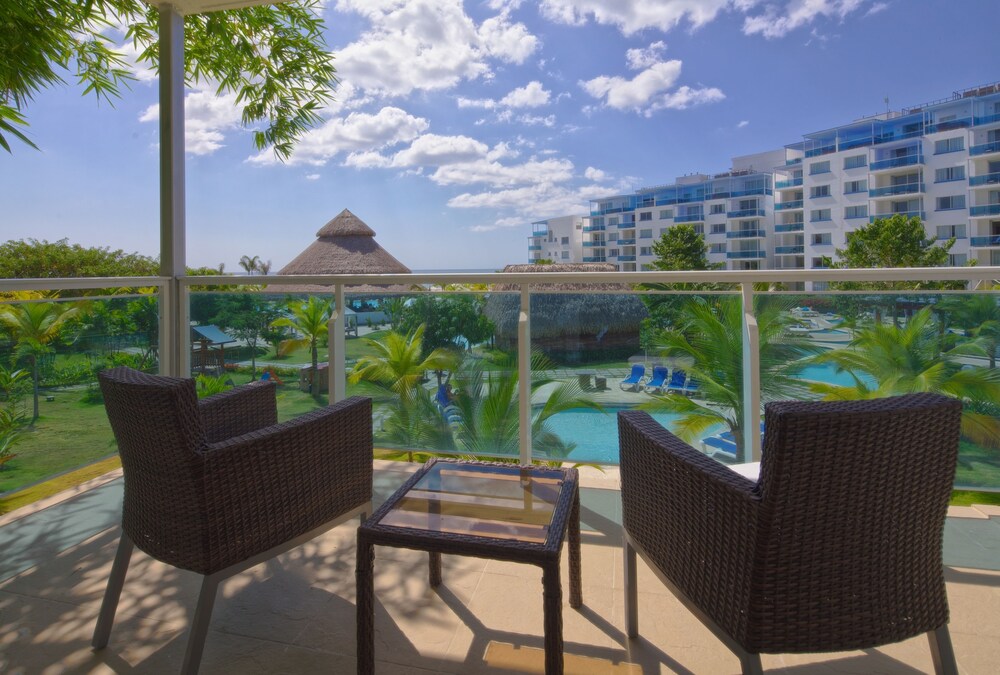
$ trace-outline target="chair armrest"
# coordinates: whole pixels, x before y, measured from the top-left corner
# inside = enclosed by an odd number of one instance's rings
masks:
[[[759,499],[755,483],[702,454],[661,426],[645,412],[624,411],[619,414],[620,459],[623,527],[631,538],[645,551],[647,562],[656,568],[695,604],[734,637],[745,635],[752,569],[756,543]]]
[[[272,382],[255,382],[204,398],[198,403],[208,443],[213,443],[277,424],[276,384]]]
[[[212,566],[220,569],[293,538],[371,500],[373,455],[371,399],[352,397],[336,404],[307,413],[292,420],[209,445],[203,456],[204,494],[209,524],[209,546],[220,546],[222,550],[211,552]]]

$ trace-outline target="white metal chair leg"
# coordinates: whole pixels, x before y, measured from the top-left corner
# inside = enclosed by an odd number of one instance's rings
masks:
[[[93,649],[102,649],[107,646],[111,631],[134,545],[127,535],[123,531],[120,536],[119,543],[113,563],[92,640]]]
[[[187,648],[181,670],[183,675],[192,675],[198,672],[218,587],[221,579],[215,575],[208,575],[203,577],[201,588],[191,627]]]
[[[957,665],[948,627],[945,625],[927,633],[930,645],[931,653],[936,675],[958,675]]]
[[[631,546],[627,537],[623,541],[624,562],[623,569],[624,573],[626,634],[628,638],[634,638],[638,636],[638,613],[637,590],[637,555],[635,549]]]

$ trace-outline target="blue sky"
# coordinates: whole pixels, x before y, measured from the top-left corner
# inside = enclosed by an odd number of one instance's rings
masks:
[[[537,3],[514,0],[329,0],[323,10],[342,85],[322,127],[310,132],[287,164],[255,151],[230,98],[214,96],[212,86],[187,93],[187,252],[189,265],[219,265],[234,273],[241,255],[259,255],[279,269],[313,241],[317,229],[346,207],[376,229],[378,241],[411,269],[493,269],[527,260],[526,240],[532,220],[587,211],[589,199],[670,182],[684,173],[724,171],[733,156],[774,149],[817,131],[885,110],[885,96],[893,109],[949,96],[955,90],[998,80],[995,36],[996,0],[543,0]],[[30,237],[112,247],[154,255],[158,252],[158,173],[155,83],[143,72],[114,108],[85,97],[73,85],[40,93],[26,111],[39,153],[22,145],[0,155],[0,240]]]

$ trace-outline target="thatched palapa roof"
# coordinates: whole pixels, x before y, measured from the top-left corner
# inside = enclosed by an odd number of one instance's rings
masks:
[[[645,305],[637,295],[630,293],[631,285],[623,283],[590,283],[586,284],[559,283],[532,286],[531,313],[531,338],[551,338],[590,335],[597,341],[599,336],[623,333],[637,334],[639,322],[648,315]],[[498,338],[516,336],[517,322],[520,307],[519,286],[512,284],[497,284],[492,287],[484,312],[495,324]],[[576,264],[529,264],[509,265],[504,268],[504,273],[581,272],[614,272],[614,266],[607,263],[580,263]]]
[[[412,271],[400,262],[375,241],[375,232],[365,223],[348,209],[344,209],[317,232],[317,239],[276,274],[281,275],[346,274],[408,274]],[[285,292],[331,292],[331,287],[312,285],[274,287],[270,290]],[[348,289],[349,293],[400,291],[409,290],[407,286],[353,286]]]

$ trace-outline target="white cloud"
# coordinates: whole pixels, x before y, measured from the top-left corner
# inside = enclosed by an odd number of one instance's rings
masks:
[[[679,77],[681,70],[681,60],[673,60],[665,62],[656,63],[629,80],[619,76],[601,76],[579,83],[593,98],[604,99],[607,105],[620,110],[631,109],[637,110],[646,106],[653,97],[671,88]]]
[[[393,158],[392,165],[397,167],[422,166],[441,166],[466,162],[485,157],[489,149],[487,145],[466,136],[441,136],[434,134],[425,134],[414,140],[410,147],[397,153]]]
[[[661,61],[662,52],[666,49],[666,44],[662,41],[658,41],[651,44],[646,48],[636,48],[627,50],[626,55],[626,59],[628,67],[633,70],[641,70],[649,67]]]
[[[459,108],[475,108],[492,109],[496,107],[496,101],[492,99],[471,99],[459,96],[456,101]]]
[[[314,173],[310,174],[305,175],[306,180],[313,181],[320,179],[320,174]]]
[[[527,223],[524,217],[512,216],[514,217],[507,217],[499,218],[492,224],[477,225],[469,228],[470,231],[478,233],[492,231],[500,229],[506,229],[525,226]]]
[[[550,128],[554,127],[556,120],[555,115],[541,116],[526,115],[518,116],[517,120],[521,123],[527,126],[544,126]]]
[[[438,167],[430,177],[437,185],[460,185],[485,184],[495,187],[510,187],[538,183],[561,183],[571,180],[573,176],[573,163],[566,159],[531,160],[517,165],[503,165],[498,162],[483,159],[475,161]]]
[[[353,152],[347,155],[343,162],[344,166],[362,169],[385,168],[392,166],[391,158],[385,156],[375,151],[364,151],[362,152]]]
[[[605,180],[608,176],[604,171],[588,166],[585,171],[584,175],[587,179],[595,182],[599,182]]]
[[[868,0],[788,0],[783,8],[773,5],[766,5],[762,14],[744,17],[743,32],[748,35],[759,34],[768,39],[779,38],[796,29],[812,23],[819,17],[842,20],[865,4]]]
[[[301,164],[322,165],[341,152],[351,153],[377,150],[415,139],[430,126],[426,119],[413,116],[398,107],[384,107],[376,114],[353,112],[346,117],[330,119],[321,126],[305,133],[300,140],[287,164],[292,165]],[[271,152],[263,152],[247,160],[252,164],[269,165],[278,163]]]
[[[516,88],[507,94],[500,102],[502,105],[513,108],[530,107],[539,107],[548,104],[550,99],[550,92],[544,89],[543,85],[537,81],[532,81],[523,87]]]
[[[239,130],[241,126],[241,112],[237,106],[235,93],[218,96],[211,92],[199,91],[191,91],[185,97],[185,152],[195,155],[209,155],[224,146],[225,132]],[[159,120],[159,104],[152,104],[139,117],[139,122],[151,122]]]
[[[429,91],[451,89],[463,80],[488,79],[492,75],[490,59],[520,64],[538,49],[539,41],[522,23],[511,23],[508,8],[478,25],[465,13],[461,0],[412,0],[408,2],[393,0],[338,0],[336,7],[339,11],[359,13],[371,22],[371,28],[356,41],[336,50],[338,73],[341,78],[365,90],[393,96],[404,96],[415,90]]]
[[[753,0],[543,0],[539,8],[542,15],[554,21],[572,25],[583,25],[591,18],[598,24],[617,26],[623,34],[630,35],[643,29],[652,28],[667,32],[683,21],[689,22],[693,28],[697,28],[715,19],[718,13],[731,5],[744,6],[751,4]]]
[[[885,2],[875,2],[864,15],[866,17],[874,15],[884,11],[889,8],[889,3]]]
[[[742,120],[737,124],[737,128],[743,128],[747,127],[750,123],[748,120]]]
[[[726,97],[720,89],[712,87],[695,89],[683,85],[674,92],[664,94],[652,103],[645,113],[648,117],[652,112],[663,109],[672,109],[683,110],[694,106],[721,101]]]
[[[507,158],[515,158],[521,155],[519,151],[510,147],[509,143],[505,142],[500,142],[491,149],[487,155],[486,158],[491,161],[495,161]]]

